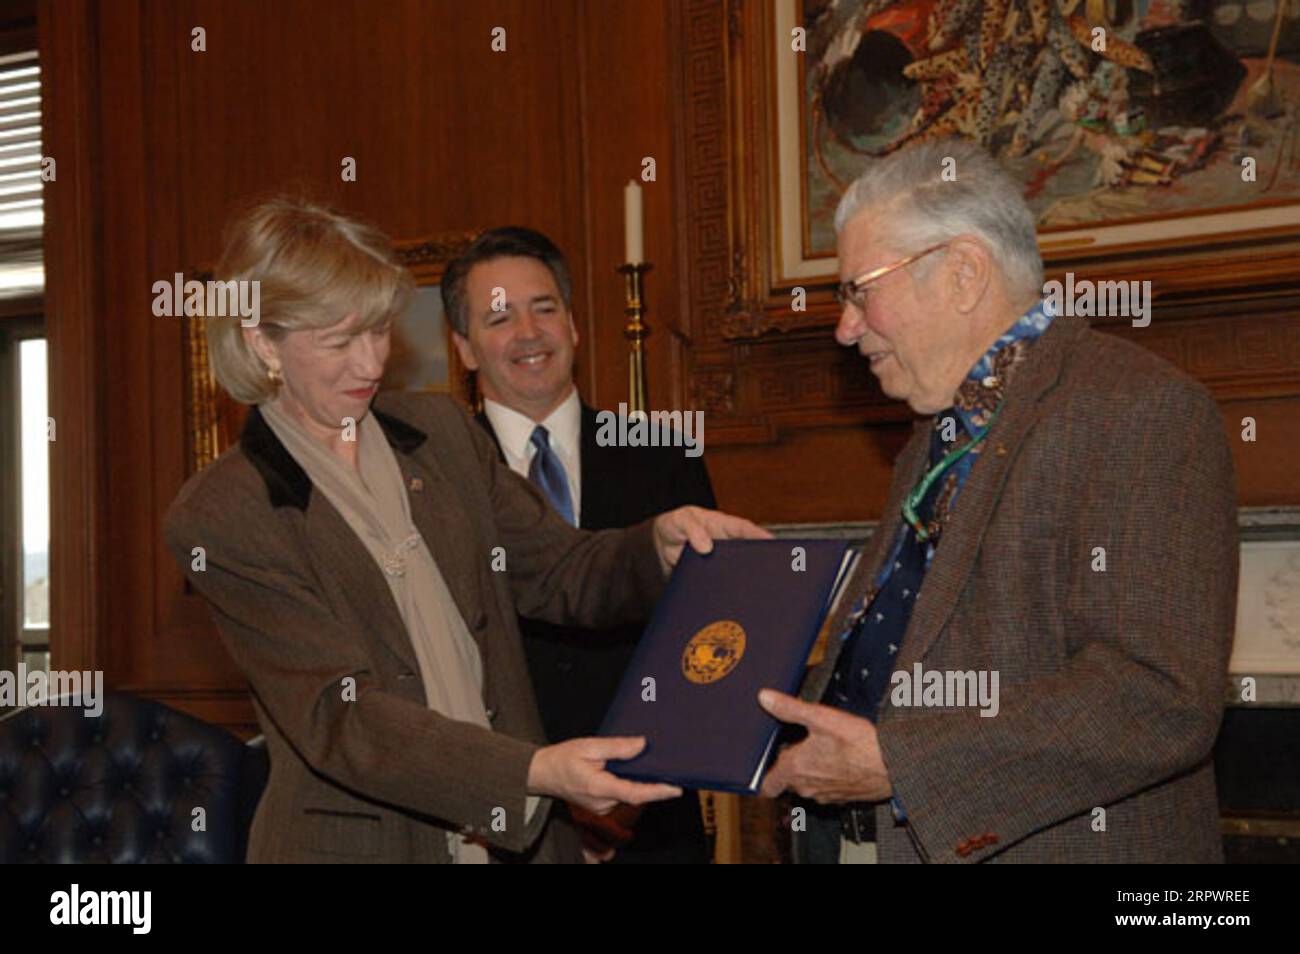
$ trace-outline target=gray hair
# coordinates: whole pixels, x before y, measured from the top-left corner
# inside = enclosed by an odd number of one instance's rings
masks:
[[[1043,268],[1036,238],[1036,221],[1024,199],[1021,187],[992,156],[971,141],[951,139],[915,143],[874,162],[844,192],[833,219],[837,235],[862,210],[871,209],[887,222],[890,243],[901,253],[915,253],[929,246],[941,244],[965,233],[980,236],[1001,268],[1010,296],[1042,295]],[[942,177],[947,159],[955,177],[949,181]]]

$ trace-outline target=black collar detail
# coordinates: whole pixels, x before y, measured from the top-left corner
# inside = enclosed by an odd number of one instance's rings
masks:
[[[372,404],[371,412],[382,427],[391,446],[405,454],[410,454],[426,440],[427,436],[424,432],[400,419],[377,409]]]
[[[264,418],[258,407],[254,406],[249,411],[240,439],[241,449],[262,476],[267,486],[273,508],[289,505],[305,512],[310,499],[312,484],[306,473],[284,446]]]
[[[279,439],[266,421],[259,408],[254,406],[249,411],[240,439],[240,447],[266,482],[272,507],[291,506],[305,512],[310,501],[312,486],[310,478]],[[372,406],[371,410],[391,446],[405,454],[410,454],[428,438],[424,432],[402,420],[378,410]]]

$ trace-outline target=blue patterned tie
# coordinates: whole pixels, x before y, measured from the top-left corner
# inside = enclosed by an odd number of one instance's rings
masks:
[[[918,540],[914,529],[904,524],[905,537],[890,574],[868,608],[847,637],[823,701],[874,721],[880,702],[889,687],[896,658],[926,574],[926,544]],[[919,509],[921,520],[928,523],[933,514],[936,500],[944,483],[942,478],[931,487]],[[929,462],[932,467],[941,460],[948,449],[938,428],[932,430]]]
[[[529,479],[541,489],[562,518],[572,526],[577,526],[567,478],[563,465],[549,443],[549,433],[544,426],[538,425],[533,432],[530,439],[536,450],[529,468]]]

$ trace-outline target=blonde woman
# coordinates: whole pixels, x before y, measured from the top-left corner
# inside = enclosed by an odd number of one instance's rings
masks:
[[[489,860],[576,861],[582,857],[568,826],[547,823],[552,798],[599,812],[680,795],[674,786],[630,783],[605,771],[605,761],[640,752],[643,739],[581,739],[545,746],[516,628],[517,614],[598,628],[647,616],[684,544],[707,552],[713,538],[766,535],[747,520],[687,507],[625,531],[582,532],[557,517],[539,490],[501,463],[489,438],[449,397],[377,392],[388,353],[391,324],[411,294],[411,281],[379,231],[309,202],[279,199],[255,206],[234,219],[216,277],[260,283],[260,320],[245,328],[236,317],[206,319],[215,376],[234,398],[251,406],[240,441],[182,488],[165,519],[166,542],[194,586],[208,599],[224,643],[246,676],[269,750],[272,770],[251,831],[249,861],[483,862]]]

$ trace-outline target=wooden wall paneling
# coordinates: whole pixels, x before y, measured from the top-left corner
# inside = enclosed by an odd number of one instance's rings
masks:
[[[644,4],[615,4],[586,0],[578,5],[582,33],[584,190],[587,212],[590,315],[586,316],[589,338],[583,354],[590,363],[588,402],[612,409],[628,399],[628,348],[624,332],[625,279],[614,270],[624,259],[623,187],[632,178],[642,185],[645,229],[645,253],[653,267],[644,275],[645,321],[650,330],[645,340],[648,400],[652,409],[685,408],[678,372],[683,336],[677,290],[679,279],[675,225],[680,211],[676,203],[682,171],[676,154],[672,125],[674,106],[669,76],[674,43],[667,0]],[[641,181],[642,161],[647,156],[655,159],[656,180]]]
[[[1145,346],[1206,385],[1219,403],[1237,471],[1238,503],[1243,506],[1291,505],[1300,501],[1300,348],[1300,292],[1274,288],[1187,296],[1183,300],[1157,301],[1148,327],[1136,328],[1124,321],[1098,323],[1101,330]],[[1256,439],[1252,443],[1242,440],[1243,420],[1248,416],[1256,421]]]
[[[576,192],[576,162],[569,162],[576,105],[576,80],[570,79],[573,15],[524,2],[439,6],[405,1],[381,9],[360,0],[330,4],[330,18],[320,17],[320,5],[293,0],[249,14],[249,4],[188,3],[179,19],[208,25],[208,52],[197,57],[182,76],[180,133],[188,149],[180,172],[185,214],[182,248],[194,260],[211,261],[219,250],[220,227],[240,202],[284,189],[301,191],[373,220],[398,240],[511,223],[528,224],[547,229],[569,246],[580,233],[581,205],[572,200]],[[489,45],[494,24],[507,28],[508,51],[494,54]],[[339,165],[345,155],[357,159],[357,182],[342,182]]]
[[[179,568],[162,539],[162,523],[167,509],[187,475],[189,449],[185,399],[187,354],[184,344],[183,317],[155,317],[147,310],[150,333],[150,396],[153,409],[149,491],[150,525],[141,542],[151,566],[150,630],[154,635],[147,645],[133,690],[246,734],[256,725],[242,677],[218,640],[205,602],[185,585]],[[141,70],[150,79],[144,90],[145,113],[148,118],[149,182],[179,183],[197,155],[221,152],[224,130],[214,129],[206,136],[186,124],[184,94],[194,73],[210,67],[209,52],[217,52],[224,38],[221,29],[202,15],[189,15],[181,5],[146,6],[143,32],[149,39]],[[152,281],[172,280],[176,273],[193,278],[200,263],[184,251],[184,229],[190,197],[178,188],[150,189],[148,251]],[[208,26],[208,53],[192,49],[192,28]],[[209,221],[209,225],[219,229],[223,222]]]
[[[37,10],[42,76],[44,151],[57,160],[58,178],[44,186],[46,291],[45,317],[48,346],[50,412],[55,421],[56,439],[51,448],[51,636],[52,666],[64,669],[100,668],[98,636],[103,615],[102,535],[105,496],[99,450],[103,431],[103,374],[99,314],[103,300],[96,235],[98,226],[99,154],[94,132],[100,122],[95,49],[98,9],[90,0],[41,0]]]
[[[574,319],[580,337],[575,356],[575,373],[580,392],[590,394],[599,358],[587,348],[596,341],[593,329],[599,313],[592,304],[594,287],[591,256],[591,197],[587,189],[586,112],[589,92],[586,86],[585,26],[581,2],[571,2],[566,8],[552,9],[550,19],[554,35],[550,43],[558,73],[549,83],[556,100],[548,107],[553,122],[541,135],[557,149],[553,180],[535,180],[532,188],[547,195],[553,206],[544,216],[527,222],[557,242],[569,262],[574,289]],[[488,223],[492,225],[512,224],[514,219]]]
[[[100,450],[106,467],[107,493],[103,580],[106,614],[101,634],[101,660],[109,685],[133,689],[150,684],[152,656],[159,650],[154,637],[154,565],[152,556],[157,530],[154,505],[154,436],[174,442],[184,434],[168,434],[159,424],[153,383],[155,358],[151,342],[157,320],[152,314],[152,283],[162,277],[150,255],[154,232],[168,224],[157,219],[152,202],[166,184],[165,169],[159,170],[154,135],[157,114],[145,101],[157,76],[155,60],[165,49],[166,38],[150,36],[152,22],[142,4],[117,4],[112,16],[100,17],[96,44],[99,61],[99,133],[104,181],[100,200],[104,240],[100,252],[103,269],[104,295],[97,318],[102,325],[103,349],[100,358],[106,367],[105,424]]]
[[[888,493],[894,460],[912,433],[911,424],[808,429],[784,434],[775,443],[760,445],[730,445],[709,449],[710,469],[717,494],[728,510],[762,523],[810,523],[879,519]]]
[[[1233,450],[1239,505],[1244,506],[1294,506],[1300,498],[1300,401],[1293,397],[1275,398],[1221,399],[1225,433]],[[1242,439],[1243,421],[1247,416],[1255,420],[1256,441],[1248,443]]]
[[[1205,384],[1219,400],[1300,396],[1300,291],[1256,296],[1227,296],[1154,304],[1150,325],[1139,329],[1126,320],[1095,322],[1094,326],[1148,348]]]

